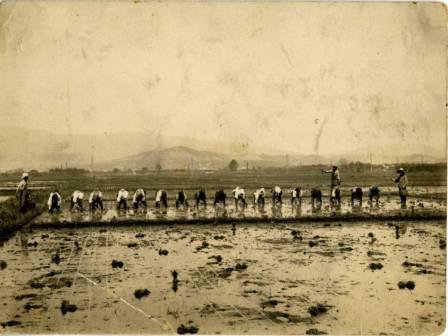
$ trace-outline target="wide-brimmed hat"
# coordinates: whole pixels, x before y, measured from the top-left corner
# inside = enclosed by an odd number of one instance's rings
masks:
[[[29,177],[28,172],[27,174],[26,172],[22,174],[22,179],[27,178]]]
[[[399,168],[398,167],[397,172],[403,172],[404,173],[405,172],[403,168]]]

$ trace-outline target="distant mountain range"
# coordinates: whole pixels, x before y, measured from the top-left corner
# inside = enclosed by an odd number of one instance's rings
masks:
[[[207,151],[195,150],[185,146],[175,146],[166,149],[146,151],[135,155],[128,156],[118,159],[102,162],[97,165],[98,169],[105,170],[114,168],[125,169],[142,169],[144,166],[151,170],[158,164],[164,169],[221,169],[227,167],[230,161],[234,159],[238,162],[240,168],[245,168],[247,164],[250,168],[255,167],[259,168],[268,167],[279,167],[318,164],[328,164],[355,161],[369,162],[370,155],[365,153],[356,155],[354,154],[343,156],[293,155],[271,155],[251,153],[226,154]],[[413,155],[405,156],[401,155],[396,157],[391,157],[384,163],[405,162],[443,162],[444,158],[437,158],[426,155]]]
[[[107,133],[95,135],[80,135],[60,134],[16,128],[18,129],[0,129],[0,171],[19,168],[44,170],[55,167],[70,167],[91,168],[91,159],[96,170],[125,169],[140,169],[144,167],[154,170],[158,163],[164,169],[221,169],[228,166],[230,160],[236,159],[241,167],[274,167],[294,166],[298,165],[339,163],[343,160],[367,162],[380,163],[411,162],[446,162],[445,156],[434,151],[431,147],[418,144],[396,144],[392,146],[379,146],[373,149],[361,149],[357,151],[335,155],[303,155],[282,153],[277,149],[249,147],[250,151],[235,151],[230,143],[217,143],[184,137],[175,137],[136,133]]]

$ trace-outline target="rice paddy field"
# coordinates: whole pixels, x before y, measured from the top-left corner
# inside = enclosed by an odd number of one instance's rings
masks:
[[[34,180],[34,187],[49,191],[56,184],[64,199],[62,211],[55,214],[43,213],[2,243],[0,250],[0,320],[3,333],[129,333],[169,334],[178,333],[223,334],[299,334],[428,335],[439,334],[445,329],[446,275],[446,182],[430,176],[416,177],[410,189],[407,209],[401,209],[394,186],[382,176],[369,177],[353,176],[353,183],[344,182],[342,208],[336,212],[328,206],[327,180],[293,176],[206,175],[185,177],[167,176],[134,177],[58,178]],[[277,183],[285,190],[297,184],[289,181],[303,181],[305,196],[301,208],[291,207],[287,192],[280,212],[267,203],[263,212],[251,206],[237,210],[231,201],[225,209],[214,209],[210,204],[205,208],[174,209],[173,196],[179,188],[185,189],[190,197],[201,186],[205,187],[209,198],[219,186],[224,186],[227,196],[237,184],[245,188],[248,196],[261,184],[267,189]],[[150,196],[148,210],[142,213],[117,212],[113,198],[122,185],[131,191],[138,186],[146,188]],[[78,189],[87,193],[98,185],[106,199],[103,213],[70,212],[68,201],[71,191]],[[382,193],[379,208],[369,206],[366,196],[362,207],[351,207],[348,191],[356,184],[365,188],[374,183],[380,186]],[[319,212],[312,212],[308,192],[318,186],[324,193],[324,204]],[[157,188],[167,189],[169,197],[169,209],[155,210],[153,195]],[[1,181],[4,190],[2,195],[7,196],[11,181]]]

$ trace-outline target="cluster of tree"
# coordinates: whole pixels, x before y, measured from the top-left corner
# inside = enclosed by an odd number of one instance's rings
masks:
[[[89,170],[84,169],[80,168],[53,168],[48,171],[50,174],[67,175],[76,175],[78,176],[83,175],[87,175],[90,173]]]
[[[399,165],[399,166],[403,168],[405,171],[410,172],[446,172],[447,168],[446,163],[405,163],[401,165]],[[398,168],[398,164],[397,167]]]
[[[228,166],[230,171],[234,171],[238,170],[239,165],[237,161],[234,159],[232,159],[229,164],[229,166]]]

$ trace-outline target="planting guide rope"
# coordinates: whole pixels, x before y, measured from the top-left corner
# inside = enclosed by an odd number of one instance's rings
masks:
[[[274,324],[276,323],[265,313],[261,310],[257,308],[254,309],[259,313],[260,313],[265,316],[267,320]],[[215,274],[215,276],[219,277],[219,275],[209,266],[207,266],[210,271]],[[247,303],[251,303],[243,296],[240,297]],[[266,296],[265,298],[267,299]]]
[[[176,330],[174,328],[168,321],[164,320],[163,323],[153,316],[145,312],[141,309],[133,305],[120,296],[117,295],[113,292],[108,289],[101,286],[99,284],[85,276],[84,274],[77,272],[77,274],[93,285],[99,288],[104,290],[110,294],[117,297],[120,301],[124,303],[131,308],[136,311],[140,313],[154,322],[162,328],[162,330],[168,330],[172,332],[172,333],[176,333]]]
[[[95,286],[104,290],[108,293],[118,298],[122,302],[134,310],[140,313],[154,322],[160,326],[164,330],[168,330],[172,332],[172,333],[176,333],[175,329],[169,322],[164,320],[163,323],[161,322],[153,316],[145,312],[141,309],[133,305],[123,298],[107,288],[102,287],[96,282],[80,272],[81,262],[84,254],[88,255],[87,254],[84,249],[83,253],[80,257],[80,262],[79,260],[78,268],[75,275],[76,276],[75,281],[78,276],[83,278],[87,281]],[[95,238],[92,238],[93,233],[88,237],[84,240],[83,247],[85,248],[86,243],[88,240],[92,240]],[[98,233],[97,237],[97,241],[94,248],[95,260],[96,258],[96,250],[98,243],[100,234]],[[88,292],[90,293],[89,298],[88,310],[90,310],[92,292]],[[92,267],[96,267],[93,264]]]
[[[248,317],[244,315],[241,311],[232,304],[230,302],[230,306],[234,309],[234,311],[246,320],[246,322],[250,322],[249,321]],[[200,277],[208,283],[212,288],[215,287],[200,271],[199,268],[196,272],[198,273]]]
[[[214,307],[214,303],[208,298],[207,294],[203,293],[205,294],[203,294],[205,298],[209,303],[212,309],[216,312],[218,316],[224,323],[231,324],[230,322],[226,321],[226,320],[220,312]],[[193,278],[193,276],[191,279],[194,287],[201,291],[201,289]]]
[[[82,249],[79,260],[78,265],[76,272],[73,277],[72,291],[72,295],[74,293],[75,283],[76,283],[77,275],[81,266],[82,259],[85,253],[85,249],[86,243],[91,237],[89,236],[85,238],[81,248]]]
[[[93,255],[94,253],[94,259],[93,263],[90,263],[92,268],[92,274],[94,274],[95,270],[96,261],[97,257],[97,252],[96,254],[98,244],[99,242],[100,233],[98,232],[97,238],[96,242],[94,246],[94,250]],[[93,292],[91,289],[91,287],[89,287],[88,300],[88,311],[90,311],[91,307]],[[90,319],[92,315],[93,314],[89,314]]]
[[[94,242],[95,238],[97,239],[93,249],[94,259],[95,261],[97,258],[97,246],[101,235],[98,231],[97,237],[94,237],[94,232],[90,232],[89,236],[84,239],[82,246],[82,251],[80,256],[78,266],[74,278],[72,291],[74,292],[75,283],[78,277],[81,277],[93,285],[102,289],[112,295],[116,297],[122,302],[132,309],[138,312],[158,325],[164,330],[169,330],[174,333],[176,332],[172,325],[167,320],[159,321],[158,319],[139,308],[133,305],[110,289],[100,286],[98,282],[87,276],[81,272],[81,268],[86,257],[89,255],[86,246],[89,242]],[[215,308],[215,306],[209,298],[201,289],[198,283],[192,278],[193,286],[196,287],[204,295],[205,299],[209,302],[210,306],[224,323],[232,324]],[[239,310],[236,306],[230,303],[233,310],[247,322],[249,322],[250,318]],[[109,246],[114,237],[110,237],[111,233],[108,229],[106,236],[106,246],[109,258],[110,258]],[[197,272],[200,279],[208,283],[212,288],[216,288],[199,269]],[[270,323],[275,324],[273,320],[258,308],[254,308],[259,314],[265,317]],[[65,273],[74,251],[75,247],[73,247],[66,265],[58,280],[61,278],[63,273]],[[90,310],[93,292],[89,290],[88,294],[89,298],[88,305],[88,310]],[[219,275],[209,266],[207,268],[217,276]],[[97,265],[91,265],[92,274],[94,274],[95,266]],[[137,243],[139,247],[143,246],[140,240]],[[122,281],[123,281],[124,272],[120,272]],[[246,298],[242,297],[244,301],[249,302]],[[110,279],[108,277],[108,283],[110,283]],[[133,235],[137,234],[136,230]]]
[[[61,272],[57,280],[56,286],[58,286],[61,278],[62,276],[65,272],[69,266],[73,253],[73,252],[75,248],[73,245],[69,256],[67,260],[67,262],[65,266]]]

